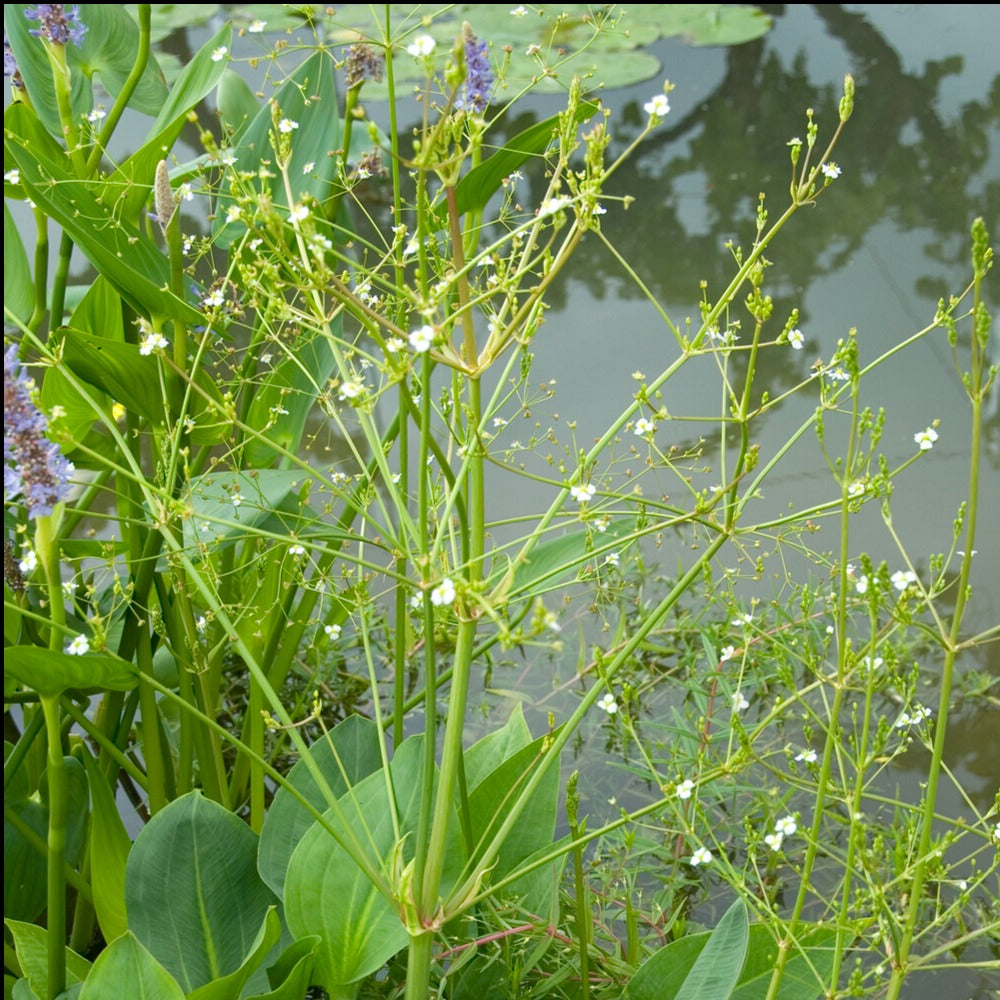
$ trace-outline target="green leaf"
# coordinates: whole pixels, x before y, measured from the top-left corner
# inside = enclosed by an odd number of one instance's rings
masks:
[[[13,159],[20,171],[22,185],[33,201],[63,228],[99,272],[107,278],[127,302],[140,313],[175,319],[190,325],[199,325],[205,319],[198,310],[169,291],[169,263],[154,242],[141,231],[124,223],[97,200],[92,185],[73,176],[69,171],[69,162],[63,151],[45,131],[34,112],[24,103],[15,103],[5,111],[5,156]]]
[[[522,706],[517,703],[503,727],[488,734],[469,747],[464,756],[464,764],[467,788],[471,792],[502,762],[508,759],[531,742],[531,734],[524,717]]]
[[[4,19],[5,31],[31,102],[49,133],[61,139],[63,134],[53,82],[52,69],[42,41],[28,32],[36,25],[26,19],[24,13],[30,4],[4,4]],[[92,110],[92,95],[90,83],[83,74],[78,73],[71,76],[71,105],[75,121]]]
[[[712,997],[718,1000],[729,1000],[739,979],[747,951],[749,927],[746,906],[742,899],[738,899],[729,908],[716,926],[676,995],[675,1000],[701,1000],[705,997]]]
[[[312,981],[312,973],[316,952],[320,943],[320,937],[312,935],[297,939],[288,946],[275,963],[266,971],[272,990],[265,994],[255,994],[246,1000],[300,1000],[305,995]]]
[[[381,767],[381,757],[378,729],[373,721],[354,714],[339,723],[329,734],[312,745],[309,750],[310,757],[327,781],[334,799],[339,799],[349,788]],[[289,788],[280,787],[268,811],[261,831],[258,852],[258,870],[262,878],[278,896],[282,897],[288,863],[296,846],[316,820]],[[299,760],[289,773],[286,780],[300,796],[322,813],[330,806],[327,796],[316,782],[305,760]]]
[[[231,145],[237,143],[241,135],[260,112],[261,106],[252,89],[238,73],[227,69],[219,81],[217,95],[217,103],[222,127],[228,134]]]
[[[24,324],[31,317],[34,307],[34,291],[30,265],[15,222],[5,201],[4,206],[4,308]]]
[[[111,787],[93,756],[89,752],[83,757],[89,784],[92,812],[92,821],[90,837],[90,848],[92,856],[100,859],[100,863],[91,866],[91,885],[96,913],[101,931],[106,941],[112,941],[127,931],[125,900],[125,875],[128,856],[131,848],[131,840],[122,820]]]
[[[240,969],[255,945],[261,924],[276,899],[255,873],[257,838],[240,818],[195,790],[169,804],[152,818],[133,843],[126,869],[126,901],[129,929],[163,966],[174,975],[186,993]]]
[[[282,932],[281,923],[276,906],[272,906],[268,911],[248,954],[239,969],[229,975],[214,980],[188,994],[188,1000],[231,1000],[235,997],[239,997],[244,986],[271,950],[280,940]]]
[[[664,36],[679,35],[686,41],[695,46],[728,46],[748,42],[763,36],[771,27],[773,22],[770,16],[754,6],[711,4],[672,4],[663,6],[662,15],[657,24],[659,30]],[[639,24],[649,23],[650,5],[644,5],[637,10]]]
[[[37,795],[28,783],[24,765],[5,784],[4,861],[4,914],[14,919],[36,920],[45,908],[47,880],[45,846],[48,828],[49,806],[47,772],[43,772]],[[80,860],[83,850],[89,813],[89,803],[86,777],[78,760],[66,756],[67,804],[66,863],[73,866]],[[21,825],[36,836],[32,839],[21,830]],[[5,742],[5,758],[11,744]]]
[[[284,897],[286,920],[290,931],[297,937],[316,933],[323,939],[316,956],[314,979],[332,994],[374,972],[407,945],[408,933],[393,904],[372,884],[343,847],[318,821],[308,830],[293,853],[286,873]],[[423,736],[407,738],[397,750],[390,765],[395,802],[389,800],[385,775],[380,772],[371,774],[340,799],[340,808],[350,824],[350,833],[360,838],[382,865],[387,865],[397,844],[392,815],[397,813],[403,845],[403,864],[412,859],[412,846],[419,818],[423,763]],[[444,882],[455,879],[463,861],[461,847],[455,842],[446,849],[448,868]],[[323,814],[326,821],[337,829],[338,822],[332,809]]]
[[[36,646],[15,646],[4,650],[4,668],[25,686],[43,695],[55,696],[69,689],[126,691],[134,688],[138,681],[136,670],[129,662],[107,654],[73,655]]]
[[[125,932],[109,944],[98,957],[80,992],[79,1000],[106,1000],[110,997],[128,998],[133,1000],[183,1000],[185,994],[176,980],[130,932]]]
[[[287,170],[292,200],[297,203],[308,197],[323,202],[329,195],[336,179],[340,136],[338,105],[332,57],[328,51],[317,51],[292,73],[272,98],[282,117],[299,124],[292,136],[292,152]],[[233,150],[234,157],[233,174],[250,173],[253,187],[240,189],[244,198],[254,203],[265,201],[273,203],[277,211],[286,214],[290,208],[284,180],[278,171],[272,169],[267,177],[261,178],[258,169],[262,159],[272,159],[274,154],[270,136],[274,129],[270,102],[259,110]],[[224,247],[229,246],[247,230],[243,222],[227,222],[227,210],[238,200],[227,191],[219,197],[214,229],[217,243]],[[303,168],[309,162],[316,166],[308,173],[304,173]]]
[[[48,937],[46,929],[34,924],[22,922],[5,917],[4,922],[11,934],[19,964],[33,992],[40,998],[48,997]],[[71,949],[65,948],[67,986],[86,980],[92,964]]]
[[[71,45],[66,46],[67,58],[71,70],[82,73],[91,78],[98,76],[104,89],[114,98],[118,97],[134,67],[139,50],[140,32],[139,26],[122,4],[87,4],[82,9],[87,30],[81,46]],[[129,101],[129,108],[154,116],[167,98],[167,86],[154,56],[151,51],[146,67]]]

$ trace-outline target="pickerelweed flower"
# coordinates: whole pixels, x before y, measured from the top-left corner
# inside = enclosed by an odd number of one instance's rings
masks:
[[[494,79],[489,56],[489,49],[487,43],[478,41],[469,23],[463,22],[463,38],[466,67],[465,94],[456,101],[456,108],[461,109],[466,108],[481,114],[487,107],[494,84]]]
[[[383,79],[384,69],[384,54],[370,45],[363,43],[357,43],[347,48],[345,64],[345,83],[348,89],[357,86],[366,80],[378,82]]]
[[[62,455],[57,446],[46,438],[47,420],[31,399],[33,386],[19,360],[16,344],[5,351],[4,370],[4,451],[5,459],[4,482],[5,494],[9,497],[23,496],[31,518],[51,514],[54,506],[69,494],[69,477],[75,472],[72,464]]]
[[[82,45],[87,29],[80,19],[80,4],[69,5],[57,4],[39,4],[27,8],[24,13],[28,20],[38,22],[39,27],[30,30],[30,34],[57,45],[64,45],[71,41],[78,46]]]

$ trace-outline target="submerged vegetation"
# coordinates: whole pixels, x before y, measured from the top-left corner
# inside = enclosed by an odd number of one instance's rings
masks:
[[[726,247],[719,273],[690,288],[693,320],[680,321],[604,229],[608,212],[643,213],[643,192],[618,188],[625,165],[671,116],[671,82],[650,85],[641,123],[622,143],[591,64],[645,42],[620,10],[573,16],[483,4],[438,16],[414,6],[304,14],[275,43],[264,14],[223,24],[184,67],[160,68],[151,5],[6,5],[5,222],[5,993],[15,1000],[125,996],[221,998],[553,996],[579,998],[899,996],[937,968],[996,968],[1000,951],[1000,801],[981,807],[948,769],[943,752],[961,688],[973,700],[990,685],[961,668],[999,629],[969,634],[986,401],[997,377],[984,290],[994,257],[982,218],[972,224],[968,286],[944,297],[924,328],[874,358],[854,331],[777,394],[760,386],[766,358],[797,356],[806,343],[799,310],[775,307],[784,226],[799,212],[836,202],[856,92],[849,75],[831,120],[804,108],[799,135],[769,137],[787,156],[787,194],[756,198],[754,225]],[[537,422],[556,390],[533,371],[535,346],[558,333],[545,320],[569,261],[599,247],[664,336],[614,418],[586,440],[572,422]],[[897,531],[892,508],[913,463],[932,461],[943,431],[929,415],[900,463],[883,446],[886,418],[865,387],[928,337],[948,343],[968,405],[968,486],[959,510],[926,512],[940,552]],[[791,495],[780,513],[760,504],[795,448],[813,447],[826,474],[821,498]],[[758,11],[699,5],[714,42],[767,29]],[[878,516],[895,558],[877,562],[854,541],[860,512]],[[558,114],[511,129],[522,101],[539,86],[563,95]],[[791,399],[809,400],[807,415],[776,445],[761,426]],[[691,413],[678,409],[670,390],[695,370],[715,383]],[[573,768],[574,751],[597,731],[612,778]],[[126,110],[152,122],[137,151],[111,153]],[[900,760],[920,759],[919,788],[903,792],[885,778]],[[748,595],[769,561],[785,570],[771,601]],[[385,128],[370,120],[363,102],[375,87],[389,99]],[[74,252],[93,266],[85,288],[69,283]],[[659,18],[693,17],[690,5],[660,5]],[[200,155],[183,158],[183,130],[197,132]],[[963,804],[955,816],[942,806],[948,785]]]

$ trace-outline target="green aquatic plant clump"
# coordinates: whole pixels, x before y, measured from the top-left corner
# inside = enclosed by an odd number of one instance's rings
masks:
[[[801,210],[834,200],[848,163],[833,159],[856,98],[849,75],[830,122],[808,108],[801,138],[774,137],[790,158],[787,204],[756,200],[755,228],[731,245],[724,283],[692,289],[692,321],[676,323],[605,229],[608,210],[641,210],[643,192],[618,189],[622,166],[670,120],[672,82],[649,87],[638,127],[625,131],[599,99],[591,61],[637,43],[621,9],[580,16],[520,6],[503,14],[542,33],[524,52],[499,44],[498,8],[416,9],[288,12],[290,34],[269,38],[268,10],[221,25],[170,81],[158,58],[153,8],[6,5],[13,87],[5,118],[5,873],[6,974],[12,996],[339,997],[797,997],[901,992],[945,953],[990,954],[998,927],[996,813],[945,817],[939,791],[951,778],[942,756],[959,658],[996,635],[963,636],[979,513],[979,456],[984,403],[996,379],[983,289],[994,260],[983,222],[973,225],[972,282],[907,341],[868,361],[853,330],[780,400],[759,390],[761,360],[804,349],[798,309],[779,316],[772,290],[785,225]],[[546,320],[570,260],[597,245],[647,300],[664,348],[592,441],[540,431],[525,447],[508,426],[546,406],[555,390],[533,374],[537,345],[560,334]],[[881,448],[886,414],[865,404],[866,379],[943,329],[971,408],[968,498],[946,528],[951,548],[920,573],[892,523],[893,490],[941,441],[937,424],[915,429],[909,457],[893,466]],[[791,498],[787,513],[763,516],[757,503],[795,447],[812,440],[828,476],[823,499]],[[593,782],[569,760],[594,725],[608,734],[608,758],[643,795],[597,817]],[[537,667],[574,658],[570,699],[547,709],[525,684],[511,683],[502,713],[480,707],[518,657]],[[779,601],[747,603],[740,578],[761,576],[762,548],[798,563]],[[879,790],[877,776],[916,746],[926,751],[925,780],[914,802]],[[718,410],[680,413],[670,389],[697,367],[715,373]],[[878,513],[899,553],[893,566],[857,551],[853,531],[861,511]],[[776,445],[761,438],[762,421],[791,395],[810,400],[808,416]],[[530,88],[522,78],[563,88],[560,111],[525,124],[516,114]],[[137,150],[111,152],[126,110],[149,120]],[[820,520],[836,526],[837,550],[822,552],[809,541]],[[938,671],[936,706],[919,683],[922,660]],[[390,97],[383,125],[365,107],[377,86]],[[496,493],[523,495],[526,510],[511,518]],[[74,253],[92,266],[84,286],[71,284]],[[669,575],[654,564],[662,548],[677,556]],[[659,17],[694,18],[688,7],[665,5]],[[701,425],[699,440],[678,444],[685,423]],[[59,28],[46,42],[35,22]]]

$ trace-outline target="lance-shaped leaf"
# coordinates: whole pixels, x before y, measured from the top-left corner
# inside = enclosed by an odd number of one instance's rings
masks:
[[[123,691],[133,689],[138,681],[137,669],[129,662],[107,654],[73,655],[36,646],[15,646],[4,650],[4,669],[25,686],[43,695],[55,696],[67,690],[110,690]]]
[[[123,222],[97,199],[92,186],[71,174],[65,154],[45,130],[32,109],[21,103],[15,103],[5,111],[5,155],[15,162],[20,172],[22,185],[32,200],[63,228],[99,272],[105,276],[125,299],[141,314],[168,317],[192,325],[204,322],[201,312],[169,291],[169,263],[152,240],[137,229]]]
[[[46,929],[37,925],[6,918],[4,922],[11,934],[18,962],[34,994],[39,998],[48,997],[48,933]],[[70,987],[85,980],[91,968],[91,963],[71,949],[65,948],[67,986]]]

